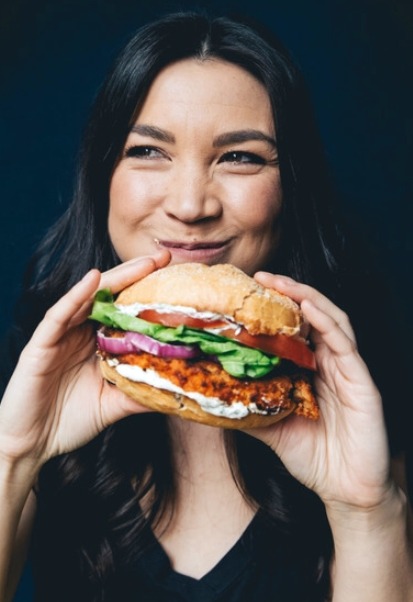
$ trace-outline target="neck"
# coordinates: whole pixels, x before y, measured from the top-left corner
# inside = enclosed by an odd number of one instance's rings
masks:
[[[224,440],[224,434],[221,429],[171,417],[169,420],[175,469],[177,480],[178,508],[183,506],[188,507],[204,508],[208,507],[209,511],[219,508],[225,499],[241,500],[243,497],[235,483],[226,452]]]
[[[180,473],[196,478],[208,476],[212,477],[215,471],[221,472],[228,470],[228,465],[224,442],[224,435],[221,429],[173,417],[169,417],[169,423],[175,467]]]
[[[169,557],[173,567],[179,572],[198,578],[208,572],[218,562],[240,537],[253,517],[255,509],[244,497],[235,483],[227,457],[222,430],[173,417],[169,417],[168,422],[171,435],[174,470],[176,477],[176,497],[172,513],[166,522],[158,524],[155,533]],[[201,554],[194,554],[194,550],[202,550]]]
[[[227,456],[224,441],[224,435],[221,429],[207,426],[170,416],[168,420],[171,434],[174,471],[176,478],[176,495],[172,520],[167,523],[167,532],[163,531],[162,540],[165,544],[165,539],[181,532],[203,532],[205,537],[205,528],[223,529],[228,533],[235,533],[237,538],[251,519],[256,509],[253,504],[246,500],[235,482]]]

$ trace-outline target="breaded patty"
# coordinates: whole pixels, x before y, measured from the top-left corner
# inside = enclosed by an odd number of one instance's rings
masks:
[[[271,414],[276,413],[282,408],[289,409],[293,403],[297,405],[295,413],[313,419],[318,419],[319,409],[313,394],[309,378],[302,374],[280,375],[273,373],[264,378],[258,379],[239,379],[228,374],[217,362],[204,359],[198,360],[166,359],[143,352],[115,356],[119,363],[139,366],[143,370],[149,369],[155,371],[159,377],[166,379],[187,392],[197,392],[206,397],[215,397],[229,405],[237,400],[247,406],[254,404],[260,412]],[[101,353],[105,357],[110,357],[108,353]]]

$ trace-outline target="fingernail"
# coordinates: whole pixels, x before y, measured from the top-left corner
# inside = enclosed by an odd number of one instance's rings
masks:
[[[131,264],[135,264],[145,262],[151,260],[151,257],[147,256],[143,256],[141,257],[137,257],[131,260],[130,261]],[[125,262],[128,263],[130,262]]]
[[[85,282],[91,279],[92,276],[95,270],[93,269],[91,269],[82,277],[81,282]]]
[[[278,277],[283,281],[287,282],[286,283],[294,284],[297,282],[294,279],[286,275],[279,275]]]
[[[268,276],[272,278],[276,278],[277,280],[278,281],[293,284],[297,282],[292,278],[286,275],[268,272],[266,271],[258,271],[255,276],[264,276],[264,277]]]

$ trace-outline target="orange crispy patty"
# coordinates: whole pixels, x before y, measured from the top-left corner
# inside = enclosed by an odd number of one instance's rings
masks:
[[[186,392],[196,392],[206,397],[215,397],[229,405],[235,401],[241,402],[245,405],[255,404],[259,412],[271,414],[277,413],[281,408],[290,409],[292,404],[296,405],[295,413],[312,419],[317,419],[319,414],[318,406],[312,391],[309,378],[304,374],[280,375],[270,375],[261,379],[238,379],[225,372],[218,363],[208,360],[201,360],[191,361],[179,359],[170,359],[160,358],[144,352],[115,356],[119,363],[125,364],[136,365],[143,369],[150,369],[156,372],[159,377],[166,379]],[[110,354],[100,352],[105,359],[111,358]]]

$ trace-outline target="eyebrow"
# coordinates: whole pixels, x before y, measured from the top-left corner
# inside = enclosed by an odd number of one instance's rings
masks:
[[[271,137],[260,130],[250,129],[244,130],[238,130],[224,133],[218,136],[214,139],[213,146],[216,147],[220,147],[228,145],[251,141],[252,140],[264,141],[270,144],[272,147],[277,148],[277,144],[275,138]]]
[[[169,132],[158,127],[149,125],[141,124],[136,124],[131,128],[131,132],[139,134],[143,136],[147,136],[163,142],[171,143],[175,143],[175,136]]]
[[[271,137],[260,130],[250,129],[246,129],[244,130],[237,130],[221,134],[214,139],[213,146],[218,148],[232,144],[236,144],[253,140],[264,141],[274,148],[277,148],[277,144],[275,138]],[[144,124],[136,124],[131,128],[131,132],[150,137],[163,142],[172,143],[176,142],[175,136],[171,133],[158,127]]]

